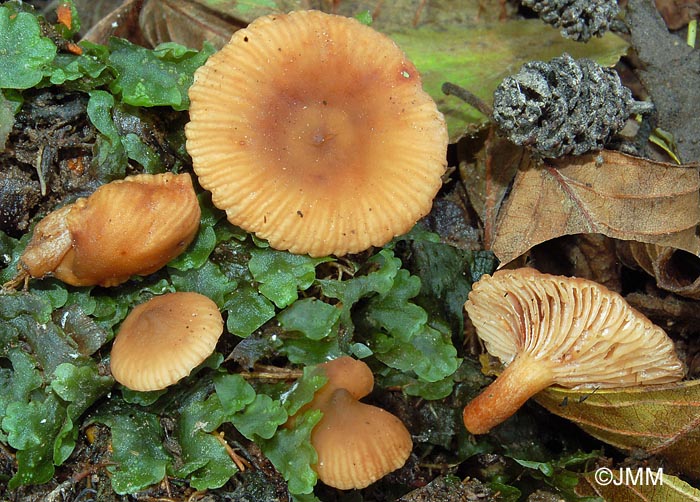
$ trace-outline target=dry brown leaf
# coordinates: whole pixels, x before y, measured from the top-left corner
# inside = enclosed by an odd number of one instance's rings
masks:
[[[700,478],[700,381],[690,381],[660,386],[639,387],[621,390],[574,390],[552,387],[538,394],[534,399],[551,412],[570,420],[591,435],[622,450],[629,452],[639,450],[662,457],[668,465],[691,477]]]
[[[217,48],[221,48],[238,28],[245,26],[245,23],[239,22],[223,13],[212,10],[197,2],[178,0],[145,0],[139,18],[139,22],[145,38],[152,47],[164,42],[176,42],[191,48],[201,49],[205,40]]]
[[[496,221],[500,209],[512,180],[519,167],[524,166],[528,161],[528,156],[523,149],[497,134],[495,128],[491,127],[483,144],[472,160],[462,162],[459,167],[460,175],[472,206],[483,223],[483,246],[489,249],[493,241]],[[471,146],[466,140],[458,144],[458,148],[464,148],[465,143]],[[478,136],[475,141],[482,141],[482,137]]]
[[[700,299],[700,258],[687,252],[669,247],[631,241],[626,241],[618,244],[618,252],[628,266],[640,268],[655,278],[658,287],[682,296],[696,300]]]
[[[637,158],[611,151],[604,151],[596,154],[552,160],[536,166],[533,161],[527,168],[518,171],[509,197],[498,216],[495,239],[491,248],[502,264],[509,262],[537,244],[560,236],[583,233],[600,233],[614,238],[652,243],[682,249],[694,254],[700,254],[700,239],[695,231],[700,220],[700,178],[698,166],[680,166]]]
[[[138,23],[138,17],[144,0],[125,0],[124,3],[106,15],[94,24],[91,27],[83,37],[83,39],[94,43],[106,44],[111,36],[124,38],[134,43],[142,45],[147,45],[144,39]]]

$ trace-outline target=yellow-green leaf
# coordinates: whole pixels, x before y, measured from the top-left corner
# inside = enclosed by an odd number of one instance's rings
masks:
[[[630,502],[642,501],[687,502],[700,501],[700,491],[677,477],[669,475],[654,469],[640,468],[640,470],[634,469],[610,469],[611,478],[596,479],[595,473],[589,473],[580,476],[579,483],[576,488],[576,493],[581,496],[597,496],[609,501]]]
[[[535,396],[536,401],[553,413],[571,420],[589,434],[624,451],[630,451],[640,449],[648,453],[658,455],[666,460],[666,465],[692,477],[700,477],[700,380],[674,384],[613,390],[573,390],[551,387]]]

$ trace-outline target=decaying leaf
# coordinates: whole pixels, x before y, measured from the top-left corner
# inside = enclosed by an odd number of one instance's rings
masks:
[[[665,474],[660,470],[642,468],[638,470],[636,469],[611,470],[612,477],[601,478],[602,483],[596,480],[594,472],[580,476],[576,489],[576,493],[581,496],[595,496],[600,497],[604,500],[633,502],[637,501],[694,502],[700,501],[700,491],[677,477]]]
[[[83,36],[83,40],[89,41],[95,43],[106,44],[111,36],[120,37],[128,40],[133,43],[146,46],[146,44],[138,24],[139,13],[144,0],[126,0],[119,6],[95,23]]]
[[[655,0],[656,7],[663,18],[667,26],[671,30],[677,30],[688,24],[693,18],[697,18],[700,14],[700,1],[696,0]]]
[[[679,166],[642,159],[611,151],[603,151],[596,154],[545,161],[542,165],[531,164],[517,173],[510,196],[499,213],[495,238],[491,249],[503,264],[514,259],[535,245],[559,236],[583,233],[600,233],[617,239],[641,241],[681,249],[694,254],[700,254],[700,238],[695,234],[700,217],[700,177],[697,165]]]
[[[215,47],[220,48],[228,41],[235,30],[246,25],[222,13],[211,10],[196,2],[177,0],[145,0],[139,16],[139,23],[145,39],[154,47],[163,42],[176,42],[191,48],[201,49],[205,40]]]
[[[590,390],[580,391],[551,387],[535,396],[536,401],[553,413],[568,419],[593,436],[627,452],[638,450],[663,457],[668,465],[691,477],[700,477],[700,380],[660,386],[639,387],[622,390]]]
[[[526,167],[529,158],[523,149],[497,134],[495,128],[489,128],[488,136],[474,158],[472,162],[463,161],[459,167],[461,178],[471,204],[481,220],[483,227],[483,244],[487,249],[492,246],[498,214],[513,179],[518,169]],[[465,141],[458,143],[458,148],[465,144]]]
[[[693,254],[670,247],[633,241],[627,241],[618,244],[618,251],[627,265],[640,268],[655,278],[658,287],[682,296],[696,300],[700,299],[700,276],[698,272],[700,265],[700,258]]]

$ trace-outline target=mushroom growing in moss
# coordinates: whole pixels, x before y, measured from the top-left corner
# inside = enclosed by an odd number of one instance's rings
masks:
[[[178,292],[161,295],[135,307],[121,324],[112,348],[110,364],[112,374],[117,381],[130,389],[138,391],[148,391],[164,389],[185,377],[197,366],[212,354],[223,331],[223,319],[217,306],[212,300],[201,294],[192,292]]]
[[[190,92],[190,122],[186,125],[187,147],[201,185],[212,192],[213,204],[226,211],[229,221],[269,241],[271,247],[314,256],[354,253],[383,244],[410,229],[423,216],[428,213],[446,167],[447,132],[444,118],[422,86],[419,72],[391,39],[354,19],[312,11],[299,11],[284,15],[271,15],[260,18],[234,34],[230,42],[197,70]]]
[[[473,434],[483,434],[509,417],[534,394],[554,384],[570,388],[612,388],[669,383],[684,378],[684,366],[675,353],[674,345],[666,333],[633,308],[618,294],[593,281],[545,274],[529,268],[501,270],[491,276],[485,275],[474,285],[465,306],[471,320],[490,354],[499,358],[506,367],[494,382],[464,408],[463,417],[466,428]]]
[[[374,380],[370,369],[365,363],[347,356],[339,358],[320,365],[328,378],[327,383],[315,393],[314,399],[301,410],[318,409],[324,414],[311,433],[311,443],[318,453],[318,461],[314,467],[319,479],[327,485],[343,490],[364,488],[404,465],[412,450],[412,440],[409,432],[397,417],[380,408],[359,402],[359,399],[369,394],[373,387]]]
[[[131,176],[103,185],[87,198],[82,198],[49,214],[38,223],[30,241],[20,259],[20,278],[27,276],[38,278],[50,275],[68,284],[76,286],[114,286],[124,282],[134,275],[145,275],[155,272],[184,251],[194,238],[199,228],[200,208],[189,174],[164,173],[155,175],[144,174]]]

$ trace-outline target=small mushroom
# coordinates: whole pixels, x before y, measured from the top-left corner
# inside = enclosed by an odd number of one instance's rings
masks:
[[[38,223],[31,239],[20,259],[20,274],[37,278],[51,275],[68,284],[76,286],[114,286],[124,282],[134,275],[146,275],[154,272],[184,251],[194,238],[199,228],[200,209],[189,174],[164,173],[155,175],[144,174],[131,176],[103,185],[87,198],[82,198],[49,214]]]
[[[122,323],[112,347],[110,365],[112,374],[117,381],[130,389],[138,391],[148,391],[164,389],[185,377],[197,366],[213,353],[218,340],[223,331],[223,320],[217,305],[206,296],[193,292],[176,292],[155,297],[135,307]]]
[[[380,408],[359,402],[345,389],[334,390],[323,409],[323,417],[312,431],[311,442],[318,454],[318,463],[314,466],[320,480],[330,486],[343,490],[363,488],[404,465],[412,449],[412,442],[410,434],[400,420],[395,416]]]
[[[229,221],[269,241],[271,247],[314,256],[354,253],[383,244],[410,229],[430,209],[446,167],[447,132],[445,122],[431,97],[422,90],[421,78],[413,64],[391,39],[354,19],[313,11],[299,11],[288,14],[263,16],[233,35],[229,43],[197,70],[190,91],[190,122],[186,125],[187,147],[201,185],[212,193],[213,204],[226,211]]]
[[[554,384],[570,388],[614,388],[675,382],[684,377],[684,366],[675,353],[674,345],[666,333],[633,308],[618,294],[593,281],[545,274],[529,268],[501,270],[491,276],[485,275],[474,285],[465,306],[471,320],[490,354],[499,358],[506,367],[494,382],[464,408],[463,417],[466,428],[473,434],[483,434],[509,417],[534,394]]]
[[[343,490],[363,488],[404,465],[412,450],[412,440],[409,432],[397,417],[380,408],[359,402],[360,398],[371,392],[374,381],[371,371],[365,363],[347,356],[339,358],[320,365],[329,381],[315,393],[314,399],[301,410],[318,409],[324,414],[311,433],[311,442],[318,454],[318,462],[314,467],[319,479],[327,485]]]

